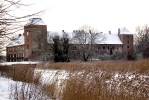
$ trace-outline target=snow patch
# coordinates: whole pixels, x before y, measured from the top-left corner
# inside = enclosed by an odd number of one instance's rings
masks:
[[[3,65],[8,65],[21,64],[37,64],[41,62],[36,62],[28,61],[24,61],[22,62],[6,62],[0,63],[0,65],[5,66]]]
[[[0,77],[0,100],[11,100],[9,99],[10,91],[9,90],[10,84],[13,84],[15,82],[13,81],[12,80]]]
[[[24,43],[24,37],[21,33],[20,35],[14,36],[12,42],[11,40],[11,44],[10,42],[7,47],[11,47],[15,46],[24,45],[25,41]]]
[[[40,77],[40,82],[43,84],[51,84],[55,82],[58,82],[56,83],[61,84],[64,80],[68,79],[69,75],[69,73],[67,71],[63,70],[52,70],[46,69],[48,70],[39,69],[35,69],[34,74],[35,72],[35,76],[36,78],[38,74],[42,75]]]
[[[105,34],[104,37],[105,37],[102,41],[97,39],[96,42],[98,44],[123,44],[120,39],[118,35],[116,34]]]

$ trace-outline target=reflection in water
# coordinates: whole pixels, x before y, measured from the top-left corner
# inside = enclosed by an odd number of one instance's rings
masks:
[[[9,100],[9,95],[10,93],[9,88],[9,84],[13,83],[13,81],[9,79],[2,77],[0,77],[0,100]]]
[[[42,89],[40,85],[36,85],[31,83],[27,83],[16,81],[14,81],[5,77],[0,77],[0,100],[50,100],[50,99],[43,91],[43,87]]]
[[[38,79],[33,78],[34,72],[34,68],[25,66],[16,66],[14,67],[1,67],[0,70],[0,100],[50,100],[50,99],[44,91],[43,91],[44,89],[38,81]]]
[[[15,100],[50,100],[50,98],[43,92],[43,88],[39,85],[37,85],[30,83],[19,82],[15,82],[13,85],[12,83],[10,89],[11,93],[10,97]]]

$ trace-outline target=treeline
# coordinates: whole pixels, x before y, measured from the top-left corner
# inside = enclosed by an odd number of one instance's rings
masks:
[[[137,32],[136,36],[135,43],[136,54],[141,54],[143,58],[149,58],[149,26],[147,25],[146,25],[142,27],[139,26],[137,29]]]

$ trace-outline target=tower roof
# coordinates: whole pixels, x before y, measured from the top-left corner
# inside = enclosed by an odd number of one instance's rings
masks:
[[[33,18],[29,19],[29,20],[26,25],[47,25],[43,22],[42,18]]]
[[[133,35],[133,33],[132,33],[125,27],[121,28],[120,29],[120,34]]]

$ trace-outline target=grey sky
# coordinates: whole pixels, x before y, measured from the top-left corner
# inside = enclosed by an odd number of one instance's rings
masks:
[[[149,15],[148,11],[149,9],[149,5],[148,7],[149,1],[147,0],[24,0],[23,2],[27,3],[32,5],[27,8],[24,8],[20,11],[17,12],[20,14],[25,14],[31,12],[35,12],[41,10],[45,10],[45,11],[41,16],[46,24],[48,25],[48,30],[55,31],[59,31],[63,29],[67,31],[71,31],[74,29],[76,29],[85,24],[94,27],[100,31],[109,32],[107,31],[112,30],[113,32],[117,31],[117,28],[122,27],[127,27],[131,32],[135,32],[135,28],[139,25],[149,24]]]

